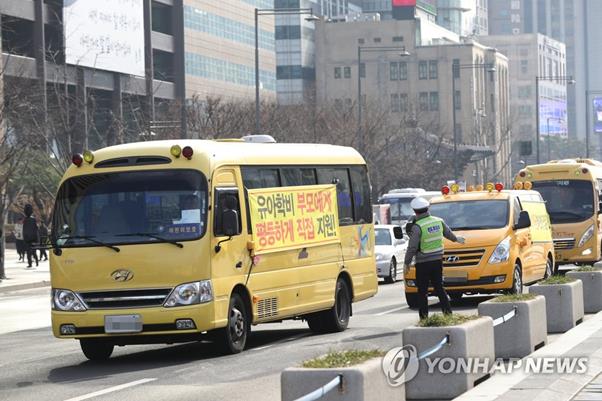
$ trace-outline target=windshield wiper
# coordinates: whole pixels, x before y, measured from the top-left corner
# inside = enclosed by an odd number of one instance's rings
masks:
[[[120,252],[120,248],[117,247],[98,240],[93,236],[83,236],[79,235],[77,236],[76,236],[59,237],[58,240],[60,240],[83,239],[111,249],[115,251],[116,252]]]
[[[179,248],[183,248],[183,244],[174,240],[168,239],[161,236],[159,236],[154,233],[140,232],[136,232],[138,233],[132,233],[120,234],[114,235],[118,237],[123,237],[140,236],[152,238],[168,243],[172,244],[178,247]]]

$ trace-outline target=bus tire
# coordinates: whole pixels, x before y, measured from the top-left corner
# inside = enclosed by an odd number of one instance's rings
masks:
[[[329,333],[342,332],[347,328],[351,314],[351,292],[346,281],[340,277],[337,281],[335,291],[335,303],[331,309],[310,315],[307,318],[308,325],[311,330],[316,333]]]
[[[397,264],[395,258],[392,258],[390,264],[389,271],[389,275],[385,277],[385,283],[391,284],[396,282],[397,276]]]
[[[523,290],[523,284],[521,267],[518,261],[515,265],[513,273],[512,282],[512,286],[508,291],[509,294],[522,294]]]
[[[405,292],[405,296],[407,305],[412,309],[417,309],[419,305],[419,301],[418,300],[419,298],[417,293],[411,293]]]
[[[235,292],[231,295],[228,312],[228,321],[226,327],[217,330],[214,338],[221,343],[221,347],[226,354],[237,354],[244,350],[250,330],[250,320],[247,307],[243,299],[239,294]]]
[[[101,339],[80,339],[80,346],[84,355],[91,361],[105,361],[109,359],[114,349],[114,344],[113,344]]]

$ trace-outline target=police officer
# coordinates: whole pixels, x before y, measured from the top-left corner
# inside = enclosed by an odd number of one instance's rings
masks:
[[[404,273],[407,274],[412,260],[415,256],[416,282],[418,290],[419,315],[421,319],[428,317],[428,293],[429,283],[433,287],[439,299],[443,313],[450,314],[452,313],[448,297],[443,287],[442,269],[443,263],[444,237],[454,242],[464,243],[464,238],[456,236],[442,219],[430,215],[428,211],[430,204],[425,198],[417,197],[412,200],[411,206],[415,214],[415,220],[411,228],[409,244],[405,256]]]

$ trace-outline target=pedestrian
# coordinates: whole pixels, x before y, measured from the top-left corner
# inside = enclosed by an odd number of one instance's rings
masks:
[[[24,262],[25,254],[25,243],[23,239],[23,217],[20,217],[15,224],[13,233],[15,237],[15,242],[16,248],[19,258],[18,262]]]
[[[415,220],[412,225],[409,242],[405,257],[404,273],[407,274],[413,258],[415,257],[416,281],[418,292],[419,315],[421,319],[428,317],[428,295],[429,283],[433,288],[438,297],[443,314],[451,314],[452,312],[448,296],[443,287],[443,279],[442,275],[443,265],[444,237],[453,242],[464,243],[464,238],[455,235],[442,219],[430,215],[428,210],[431,204],[422,197],[412,199],[411,206],[415,214]]]
[[[34,248],[34,245],[39,243],[39,233],[37,224],[34,216],[33,215],[33,208],[31,204],[26,204],[24,208],[25,218],[23,222],[23,239],[25,242],[25,249],[26,249],[28,265],[27,268],[32,268],[32,259],[35,259],[36,265],[38,267],[38,258],[37,253]]]
[[[48,242],[48,229],[46,225],[42,222],[41,221],[39,228],[39,235],[40,253],[39,260],[41,261],[43,256],[44,257],[44,261],[48,261],[48,256],[46,251],[46,247]]]

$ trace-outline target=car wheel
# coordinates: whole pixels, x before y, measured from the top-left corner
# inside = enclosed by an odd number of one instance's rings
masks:
[[[516,264],[515,265],[515,266],[513,274],[512,287],[507,291],[511,294],[522,294],[523,290],[522,272],[521,271],[520,265]]]
[[[390,262],[389,271],[389,275],[385,278],[385,282],[388,283],[395,283],[397,278],[397,266],[396,261],[393,257]]]
[[[114,349],[114,344],[108,342],[104,340],[94,339],[80,339],[80,346],[84,354],[89,360],[94,361],[104,361],[109,359]]]
[[[546,263],[544,279],[549,277],[554,274],[555,266],[550,257],[548,257]]]
[[[406,303],[408,304],[409,308],[414,309],[418,308],[419,304],[419,298],[417,293],[411,293],[405,292]]]
[[[242,352],[244,350],[250,330],[250,319],[245,302],[239,294],[234,293],[230,300],[227,327],[218,330],[216,338],[221,342],[221,344],[223,351],[230,354],[234,354]]]

